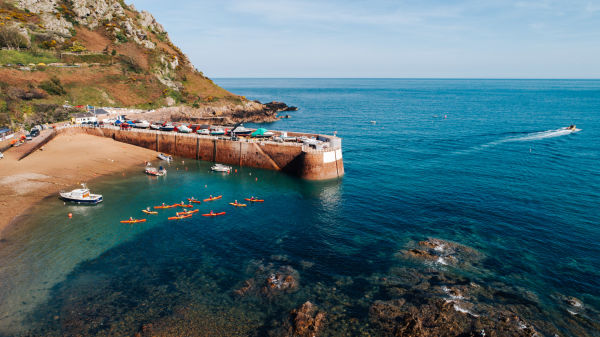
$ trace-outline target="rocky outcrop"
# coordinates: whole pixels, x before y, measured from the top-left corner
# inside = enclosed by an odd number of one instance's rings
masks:
[[[289,336],[306,337],[313,337],[318,336],[325,322],[326,314],[323,312],[318,310],[317,306],[309,301],[307,301],[300,307],[291,311],[287,330]]]
[[[483,257],[481,253],[469,247],[456,243],[434,238],[430,238],[427,240],[418,242],[416,245],[413,243],[409,244],[407,249],[400,251],[400,256],[417,259],[431,263],[434,263],[440,265],[450,265],[464,268],[470,266],[479,262]]]
[[[243,283],[238,289],[234,290],[235,294],[242,297],[250,295],[260,297],[269,298],[298,290],[299,284],[299,274],[295,269],[290,266],[281,266],[277,268],[272,264],[262,265],[264,264],[257,264],[253,277],[246,280]]]

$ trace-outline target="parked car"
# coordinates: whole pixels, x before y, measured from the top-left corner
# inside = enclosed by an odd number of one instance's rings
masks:
[[[31,141],[32,139],[32,137],[30,133],[28,133],[25,135],[25,139],[28,141]]]
[[[36,137],[40,135],[40,131],[37,129],[32,129],[30,133],[31,137]]]

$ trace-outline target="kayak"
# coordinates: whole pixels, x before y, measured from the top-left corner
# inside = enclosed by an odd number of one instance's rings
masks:
[[[246,204],[234,203],[228,203],[231,205],[237,207],[244,207],[248,206]]]
[[[173,217],[169,217],[168,220],[178,220],[192,217],[191,213],[190,215],[184,215]]]
[[[264,202],[264,200],[263,199],[259,199],[245,198],[246,201],[255,202]]]
[[[190,208],[194,207],[194,206],[190,204],[191,205],[182,204],[178,204],[175,206],[179,207]]]
[[[188,198],[188,201],[192,203],[196,203],[200,204],[201,202],[201,201],[194,199]]]
[[[191,211],[177,212],[176,215],[179,216],[185,215],[189,215],[199,212],[199,210],[198,209]]]
[[[166,209],[176,207],[179,205],[177,204],[175,205],[170,205],[158,206],[154,206],[154,209]]]
[[[141,211],[147,214],[151,214],[155,215],[159,213],[155,211],[154,211],[143,210]]]
[[[222,197],[222,195],[214,197],[213,197],[206,199],[204,199],[205,202],[210,201],[211,201],[219,199],[223,198]]]
[[[201,215],[209,217],[210,216],[217,216],[224,215],[227,213],[225,212],[216,213],[210,212],[212,213],[203,214]]]
[[[124,220],[119,222],[124,223],[131,223],[129,224],[137,223],[146,222],[146,219],[135,219],[133,220]]]

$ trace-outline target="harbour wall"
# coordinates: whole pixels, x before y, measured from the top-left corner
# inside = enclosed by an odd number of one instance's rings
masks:
[[[221,137],[140,129],[122,130],[118,128],[108,127],[97,128],[89,127],[65,127],[58,129],[58,133],[83,133],[110,138],[117,141],[150,149],[159,152],[199,160],[208,161],[240,166],[282,171],[309,180],[327,180],[339,178],[344,175],[344,169],[340,139],[336,137],[296,133],[287,133],[291,136],[317,136],[323,139],[331,139],[334,146],[321,150],[314,149],[300,143],[282,143],[265,140],[241,138],[235,141]]]

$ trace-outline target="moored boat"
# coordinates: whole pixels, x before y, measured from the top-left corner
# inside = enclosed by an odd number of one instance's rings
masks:
[[[225,133],[225,131],[221,128],[216,128],[218,129],[213,129],[210,131],[210,135],[216,136],[220,135],[224,135]]]
[[[197,133],[201,135],[210,135],[210,130],[208,129],[200,129],[196,131],[198,132]]]
[[[252,129],[246,128],[242,125],[244,124],[240,124],[240,125],[230,132],[235,135],[249,135],[252,133]]]
[[[169,161],[169,162],[173,160],[172,157],[172,156],[161,153],[159,153],[157,157],[162,160]]]
[[[154,176],[163,176],[167,174],[167,170],[162,167],[162,166],[158,169],[154,167],[150,166],[147,166],[144,172],[149,175]]]
[[[178,132],[183,133],[191,133],[192,131],[193,130],[188,127],[184,125],[182,125],[177,127]]]
[[[82,184],[82,188],[73,190],[69,192],[60,192],[59,194],[61,199],[65,201],[72,202],[80,204],[95,204],[99,203],[103,201],[102,195],[98,194],[92,194],[85,184]]]
[[[218,172],[230,172],[232,168],[229,166],[221,164],[216,164],[211,167],[212,172],[213,171]]]

